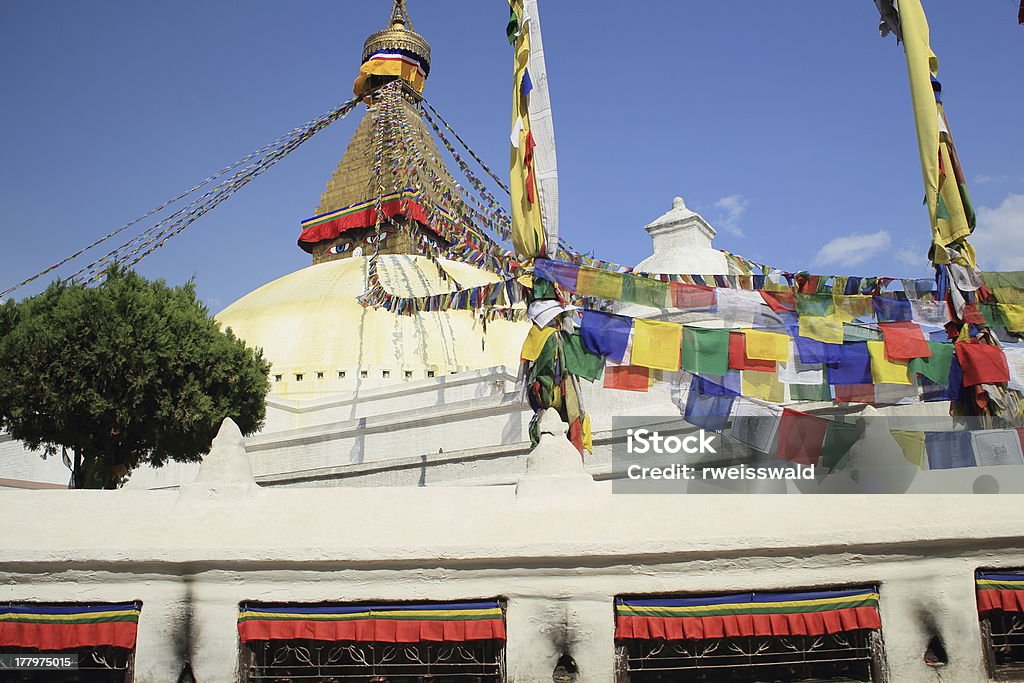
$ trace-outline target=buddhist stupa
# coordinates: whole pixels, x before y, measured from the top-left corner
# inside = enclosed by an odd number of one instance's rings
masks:
[[[262,348],[271,365],[271,395],[287,398],[315,398],[496,366],[516,367],[529,322],[485,321],[472,311],[451,310],[405,315],[363,305],[357,299],[367,291],[371,255],[375,253],[376,275],[386,292],[403,297],[436,295],[501,280],[498,274],[441,256],[462,237],[460,222],[447,209],[458,192],[421,115],[421,94],[430,66],[430,46],[413,28],[403,0],[396,0],[389,25],[366,39],[356,91],[364,100],[367,109],[310,219],[304,220],[298,246],[312,255],[313,265],[264,285],[225,308],[216,318],[251,345]],[[429,187],[411,187],[410,177],[400,171],[412,157],[435,178]],[[378,94],[383,86],[397,87],[399,94],[385,111]],[[375,165],[375,152],[384,156]]]

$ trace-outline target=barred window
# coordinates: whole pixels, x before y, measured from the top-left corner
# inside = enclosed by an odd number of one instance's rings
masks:
[[[482,602],[365,604],[339,603],[303,604],[243,603],[240,607],[238,629],[242,644],[240,673],[243,683],[292,680],[409,683],[500,683],[504,681],[504,604],[496,599]]]
[[[792,593],[755,593],[647,598],[628,597],[616,598],[617,683],[650,683],[668,681],[676,683],[710,683],[727,680],[733,683],[808,681],[886,681],[877,589],[869,588]]]
[[[4,654],[66,658],[76,660],[72,668],[60,670],[19,670],[3,681],[59,683],[83,682],[94,683],[132,683],[134,676],[134,659],[138,619],[141,609],[141,602],[124,603],[14,603],[0,604],[0,649]]]
[[[999,570],[995,571],[980,571],[976,573],[976,592],[986,664],[990,676],[997,680],[1018,680],[1024,676],[1024,570]]]

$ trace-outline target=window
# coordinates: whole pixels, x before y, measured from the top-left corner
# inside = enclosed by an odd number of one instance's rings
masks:
[[[283,378],[283,375],[279,374],[275,374],[277,375],[274,375],[274,381],[277,382],[281,382]]]
[[[412,379],[413,375],[413,371],[409,370],[405,370],[407,371],[404,371],[404,378],[407,379]]]
[[[990,676],[998,680],[1018,680],[1024,673],[1024,570],[977,571],[976,580],[977,599],[986,663]]]
[[[346,377],[346,371],[338,371],[338,379],[345,379]]]
[[[808,681],[850,681],[885,682],[877,589],[870,588],[793,593],[754,593],[653,598],[635,597],[617,598],[615,603],[618,682],[647,683],[670,681],[674,683],[708,682],[728,679],[732,683]]]
[[[68,683],[82,681],[93,683],[130,683],[133,677],[134,653],[141,602],[109,604],[39,603],[16,603],[0,604],[0,652],[14,654],[77,657],[77,670],[19,670],[17,677],[0,679],[46,683]]]
[[[319,371],[316,373],[317,379],[323,379],[324,377],[324,372],[320,371]]]
[[[303,381],[304,377],[305,376],[301,373],[296,373],[295,376],[295,382],[299,382]]]
[[[382,373],[382,378],[385,379],[389,379],[391,374],[389,370],[383,370]]]
[[[366,370],[361,370],[360,373],[360,378],[365,380],[368,376],[368,371]]]
[[[426,374],[427,378],[434,378],[435,376],[435,371],[433,370],[428,370]]]
[[[505,606],[498,600],[480,602],[396,604],[374,605],[346,603],[292,604],[243,603],[240,607],[238,629],[242,645],[240,674],[246,683],[290,680],[387,681],[394,683],[458,683],[462,682],[499,683],[504,681]],[[306,620],[304,615],[316,615]]]

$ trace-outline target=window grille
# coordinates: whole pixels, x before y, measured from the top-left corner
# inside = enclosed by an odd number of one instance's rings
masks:
[[[1024,570],[997,570],[993,571],[979,571],[976,575],[976,587],[980,624],[986,664],[990,676],[996,680],[1024,680]]]

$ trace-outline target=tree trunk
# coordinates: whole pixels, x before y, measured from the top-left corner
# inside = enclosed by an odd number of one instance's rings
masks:
[[[82,472],[82,460],[80,450],[75,447],[74,452],[73,482],[75,490],[84,488],[84,484]]]

